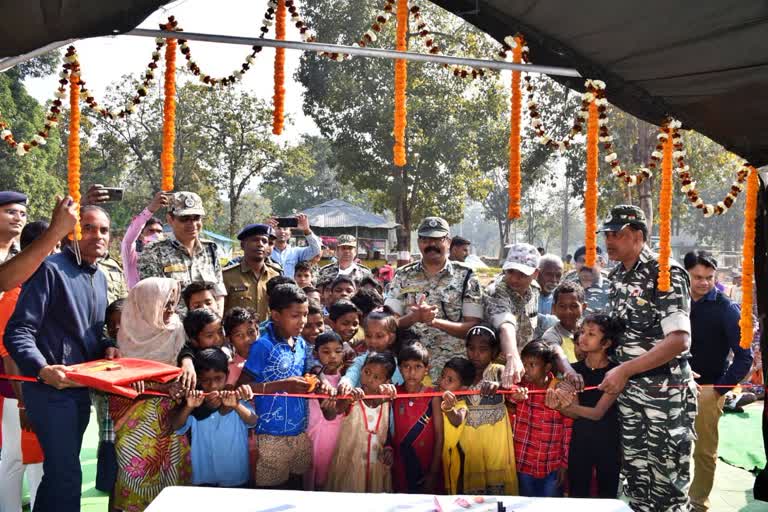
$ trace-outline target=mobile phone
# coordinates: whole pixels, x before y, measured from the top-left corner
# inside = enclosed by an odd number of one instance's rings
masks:
[[[277,217],[276,220],[278,224],[278,227],[284,227],[291,228],[298,227],[298,219],[295,217]]]
[[[106,202],[118,202],[123,200],[123,195],[124,189],[115,187],[106,187],[102,188],[107,192],[107,197]]]

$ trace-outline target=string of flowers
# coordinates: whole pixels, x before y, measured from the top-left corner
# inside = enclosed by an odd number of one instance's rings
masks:
[[[254,45],[251,47],[251,51],[246,57],[240,67],[224,77],[215,77],[203,72],[197,63],[193,58],[191,49],[187,40],[178,39],[179,48],[186,61],[186,66],[193,75],[197,76],[200,82],[213,87],[219,86],[221,88],[233,85],[242,79],[243,75],[249,70],[254,63],[257,54],[262,50],[262,46]],[[269,6],[262,22],[261,33],[261,38],[263,38],[272,24],[272,15],[274,11],[273,3],[276,7],[276,2],[270,1]]]
[[[743,189],[752,167],[748,162],[744,162],[737,174],[736,180],[732,183],[729,192],[722,200],[714,204],[704,202],[696,188],[696,183],[690,173],[690,167],[685,163],[684,154],[677,159],[677,169],[681,184],[681,190],[695,207],[703,212],[704,217],[711,217],[714,215],[721,215],[727,212],[735,202],[739,194]]]
[[[671,130],[667,128],[666,137],[662,144],[662,177],[660,190],[659,207],[659,262],[658,289],[663,292],[669,291],[671,287],[670,270],[671,244],[671,228],[673,161],[673,141],[670,135]]]
[[[594,267],[597,255],[597,242],[596,238],[597,226],[598,186],[598,128],[599,124],[598,113],[598,106],[593,98],[588,107],[586,146],[586,187],[584,204],[585,208],[585,266]]]
[[[753,318],[752,313],[753,307],[754,261],[756,222],[759,183],[758,172],[754,167],[750,167],[748,172],[744,219],[744,233],[742,249],[742,294],[741,315],[739,323],[740,329],[740,347],[746,349],[750,348],[753,338]]]
[[[403,167],[406,163],[405,134],[407,119],[406,93],[407,81],[407,62],[403,59],[397,59],[395,63],[394,126],[394,134],[395,144],[393,149],[394,157],[394,164],[399,167]],[[396,51],[407,51],[406,35],[408,28],[409,13],[407,0],[397,0],[397,18]]]
[[[521,105],[520,71],[513,71],[511,82],[511,102],[509,146],[509,163],[508,192],[509,196],[508,219],[517,219],[521,217],[521,177],[520,173],[521,147],[520,133]],[[522,39],[516,39],[513,54],[513,62],[520,63],[521,59],[521,49],[523,45]]]
[[[67,177],[69,194],[77,205],[77,214],[78,220],[75,225],[74,232],[70,235],[70,239],[81,240],[82,236],[79,218],[80,214],[79,205],[81,201],[80,184],[80,169],[81,165],[80,156],[80,89],[79,78],[80,68],[74,46],[70,46],[67,50],[65,58],[69,71],[69,91],[70,109],[67,162]]]
[[[159,37],[155,39],[156,48],[152,53],[150,62],[148,63],[146,71],[142,73],[142,80],[131,100],[125,106],[121,108],[110,109],[100,105],[91,92],[87,88],[84,80],[80,79],[81,92],[81,96],[89,108],[95,111],[103,117],[113,119],[123,118],[135,112],[138,106],[147,95],[155,77],[155,70],[157,69],[161,54],[160,52],[165,44],[165,39]],[[159,25],[162,30],[173,30],[177,26],[173,16],[170,16],[168,25]]]
[[[416,24],[416,30],[415,37],[429,54],[436,55],[441,53],[442,49],[436,42],[434,38],[435,34],[427,29],[427,25],[422,19],[420,6],[413,5],[410,9],[410,13]],[[442,66],[450,71],[455,77],[465,79],[474,79],[484,77],[490,70],[445,63]],[[511,47],[505,44],[502,48],[508,48],[511,52]],[[512,42],[514,38],[507,36]],[[503,60],[507,59],[505,52]],[[522,37],[519,33],[515,37]]]
[[[175,137],[176,82],[175,84],[177,40],[169,38],[166,42],[165,63],[164,90],[162,146],[160,158],[161,162],[161,189],[166,192],[172,191],[174,187],[174,169],[175,157],[174,153]]]
[[[279,136],[282,132],[284,124],[285,78],[285,48],[275,48],[274,72],[273,121],[272,133]],[[276,22],[275,26],[276,40],[285,40],[286,30],[286,0],[277,0],[277,9],[275,13]]]
[[[554,139],[547,134],[535,95],[535,88],[530,73],[524,77],[525,83],[525,88],[528,94],[527,106],[533,130],[539,143],[552,149],[563,152],[567,150],[576,142],[576,138],[584,132],[584,123],[588,119],[591,102],[596,102],[599,114],[608,102],[604,95],[605,83],[598,80],[587,80],[585,83],[586,91],[582,94],[580,107],[575,120],[567,135],[561,139]],[[529,53],[526,46],[522,54],[524,64],[530,64]]]
[[[65,63],[59,74],[59,85],[55,93],[43,128],[37,132],[28,142],[16,141],[14,136],[8,124],[0,119],[0,139],[4,141],[10,149],[15,150],[16,154],[20,156],[24,156],[34,148],[45,145],[52,129],[58,127],[58,117],[61,111],[62,101],[66,96],[69,73],[69,67],[65,59]]]

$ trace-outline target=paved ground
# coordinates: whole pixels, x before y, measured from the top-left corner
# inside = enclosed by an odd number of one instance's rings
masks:
[[[711,495],[711,512],[764,512],[768,510],[768,503],[760,501],[754,501],[752,497],[752,488],[754,481],[754,475],[740,468],[729,465],[721,461],[717,462],[715,480],[715,486]]]

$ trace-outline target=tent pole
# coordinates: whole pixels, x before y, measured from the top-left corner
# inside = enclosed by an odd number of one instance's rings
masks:
[[[277,40],[262,38],[233,36],[187,32],[176,32],[159,30],[135,29],[124,34],[145,37],[167,37],[198,41],[266,47],[278,47],[297,50],[334,53],[343,53],[366,57],[396,59],[443,64],[451,64],[474,67],[488,68],[500,70],[515,70],[552,75],[574,77],[581,77],[580,73],[576,69],[562,67],[516,64],[511,62],[418,53],[414,52],[402,52],[388,49],[366,48],[332,44]]]

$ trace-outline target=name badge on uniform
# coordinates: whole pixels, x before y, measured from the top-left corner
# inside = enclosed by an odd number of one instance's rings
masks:
[[[248,286],[246,285],[240,285],[238,286],[234,286],[232,287],[232,291],[233,293],[244,292],[248,290]]]
[[[186,270],[186,269],[185,265],[181,264],[173,264],[164,267],[163,272],[167,273],[178,272],[182,272]]]

